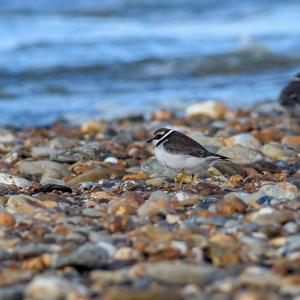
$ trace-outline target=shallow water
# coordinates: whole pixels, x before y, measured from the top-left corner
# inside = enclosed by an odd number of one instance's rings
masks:
[[[17,125],[46,125],[58,119],[80,122],[93,118],[114,118],[130,114],[149,113],[159,106],[178,109],[189,103],[210,98],[223,100],[230,106],[248,106],[255,101],[276,98],[281,88],[293,74],[300,70],[300,1],[283,1],[257,0],[253,1],[189,0],[110,0],[103,1],[87,0],[83,1],[59,0],[0,0],[0,97],[1,123]]]

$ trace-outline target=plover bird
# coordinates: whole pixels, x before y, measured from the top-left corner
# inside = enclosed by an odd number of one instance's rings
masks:
[[[299,73],[294,76],[294,77],[289,83],[281,92],[279,97],[279,101],[282,106],[286,109],[289,114],[294,116],[296,115],[300,115],[300,73]]]
[[[185,173],[192,175],[191,185],[193,184],[194,178],[196,173],[203,168],[209,166],[217,160],[229,160],[229,158],[210,152],[197,142],[184,134],[169,128],[159,128],[154,133],[154,137],[149,140],[148,143],[152,142],[155,146],[154,152],[157,159],[161,164],[182,174],[179,183],[181,185],[182,178]]]

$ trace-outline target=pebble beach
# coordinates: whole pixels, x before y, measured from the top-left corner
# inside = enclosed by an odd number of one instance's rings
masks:
[[[48,127],[35,127],[24,130],[5,126],[0,130],[0,299],[53,300],[166,300],[255,300],[300,299],[300,129],[300,118],[288,116],[276,102],[262,103],[249,109],[229,109],[220,102],[208,101],[188,106],[178,114],[167,110],[157,110],[147,121],[140,115],[112,121],[91,120],[79,125],[58,122]],[[191,179],[187,176],[181,189],[174,184],[175,173],[159,164],[153,155],[153,147],[146,142],[159,127],[170,127],[187,134],[211,151],[229,157],[232,161],[219,161],[207,169],[201,169],[193,186],[188,186]]]

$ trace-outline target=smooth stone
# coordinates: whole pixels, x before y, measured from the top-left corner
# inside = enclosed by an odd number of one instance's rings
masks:
[[[30,196],[19,194],[21,195],[15,195],[10,197],[7,202],[7,211],[11,213],[23,214],[28,215],[35,215],[45,209],[41,201],[36,198]]]
[[[118,163],[118,159],[116,157],[110,156],[111,157],[107,157],[104,161],[106,163],[112,164],[113,165]]]
[[[168,186],[168,181],[166,179],[158,177],[154,177],[156,178],[151,178],[146,180],[145,183],[146,181],[147,186],[151,187],[155,187],[155,188],[159,187]]]
[[[217,153],[224,156],[228,157],[235,163],[250,163],[258,161],[263,159],[263,156],[258,152],[252,149],[249,149],[241,146],[235,145],[237,146],[224,147],[220,149]]]
[[[120,283],[127,282],[133,280],[132,275],[130,272],[131,269],[127,268],[121,268],[123,269],[113,270],[94,270],[90,272],[90,278],[92,282],[111,283]]]
[[[255,266],[251,266],[244,270],[239,279],[243,285],[254,287],[258,287],[263,288],[267,286],[269,287],[278,288],[282,285],[283,281],[283,277],[280,276],[273,272],[268,269],[265,269],[261,267]]]
[[[53,244],[32,243],[28,243],[23,245],[18,245],[12,249],[11,248],[11,253],[14,257],[21,258],[25,258],[34,257],[40,255],[44,253],[53,253],[58,251],[61,250],[61,246]]]
[[[57,179],[61,179],[62,178],[69,173],[68,169],[61,164],[59,163],[46,160],[34,161],[28,161],[24,160],[17,163],[18,172],[25,176],[36,177],[49,177]]]
[[[272,158],[272,159],[279,160],[286,160],[290,158],[288,156],[285,152],[281,147],[275,144],[271,143],[263,145],[263,146],[261,150],[263,154]]]
[[[177,292],[170,288],[168,289],[160,289],[162,288],[154,289],[147,289],[145,290],[122,287],[110,287],[104,294],[103,300],[154,300],[152,299],[158,300],[165,300],[169,299],[176,300],[183,300],[183,297],[177,293]]]
[[[225,115],[228,110],[224,104],[220,102],[212,101],[204,101],[204,102],[193,104],[187,107],[186,110],[186,116],[189,117],[202,116],[206,116],[215,119],[220,119],[224,118]]]
[[[123,261],[136,260],[141,259],[141,254],[138,250],[128,247],[121,247],[123,248],[119,248],[116,252],[114,258],[118,260],[125,260]]]
[[[161,164],[155,159],[151,159],[142,164],[142,170],[147,174],[151,175],[151,177],[164,177],[168,178],[173,179],[177,176],[177,172],[164,166]]]
[[[109,256],[106,250],[94,244],[84,244],[70,253],[59,254],[52,257],[52,266],[58,268],[67,266],[82,267],[90,269],[103,266],[103,264],[107,263]]]
[[[196,284],[202,286],[208,284],[222,274],[221,270],[209,265],[202,264],[198,265],[190,264],[180,261],[169,261],[171,262],[164,261],[166,262],[149,263],[144,265],[145,270],[145,274],[155,279],[164,283],[171,284]]]
[[[42,300],[49,299],[53,300],[72,299],[81,299],[81,297],[87,296],[87,292],[86,288],[79,283],[70,281],[62,277],[57,276],[53,275],[38,275],[29,283],[26,289],[25,294],[25,300]]]
[[[211,236],[209,240],[208,254],[214,265],[222,266],[235,265],[239,263],[241,259],[239,253],[240,249],[240,245],[239,241],[238,241],[231,236],[227,235],[217,235],[219,234]]]
[[[222,175],[229,176],[233,176],[237,174],[238,174],[244,177],[246,176],[246,173],[239,164],[228,161],[222,160],[218,160],[213,163],[213,167],[217,169]]]
[[[49,146],[35,146],[37,147],[32,147],[31,152],[32,158],[48,158],[52,155],[54,155],[60,152],[60,150]]]
[[[268,224],[272,225],[276,224],[285,223],[294,219],[294,215],[293,212],[289,211],[278,211],[270,207],[264,207],[259,210],[253,213],[250,217],[251,221],[258,224],[263,225],[268,225]]]
[[[284,136],[281,141],[284,144],[289,144],[293,145],[300,146],[300,135],[296,135],[292,136]]]
[[[127,146],[127,145],[132,143],[135,139],[135,138],[132,132],[128,130],[121,130],[113,137],[112,142],[119,145]]]
[[[0,226],[8,227],[9,228],[14,227],[14,226],[16,223],[16,221],[13,215],[8,212],[4,210],[0,210]]]
[[[239,145],[248,148],[256,150],[259,150],[261,147],[261,143],[254,137],[251,134],[247,133],[242,133],[229,137],[231,138],[228,138],[224,141],[225,145],[231,147],[229,146]]]
[[[140,217],[144,217],[153,216],[158,214],[162,212],[167,212],[170,207],[170,196],[165,193],[161,191],[156,191],[151,194],[148,200],[145,201],[137,210],[137,212]]]
[[[295,234],[297,233],[299,228],[297,227],[299,227],[297,223],[295,222],[289,222],[287,223],[283,226],[284,230],[290,234]]]
[[[83,134],[86,134],[95,135],[99,133],[103,133],[105,130],[107,126],[108,125],[104,122],[93,120],[89,120],[81,125],[81,130]]]
[[[14,185],[18,187],[19,188],[27,188],[31,186],[32,184],[33,183],[24,178],[4,173],[0,173],[0,184],[9,185]]]
[[[171,198],[168,194],[161,191],[156,191],[152,193],[149,198],[149,201],[154,201],[161,200],[161,199],[165,201],[170,201],[170,197]]]
[[[65,192],[72,192],[72,190],[63,180],[47,177],[43,177],[40,182],[40,183],[43,187],[43,190],[49,191],[54,190],[59,190]]]
[[[281,253],[290,253],[298,250],[300,246],[300,236],[298,232],[297,234],[288,236],[286,237],[277,238],[277,239],[281,239],[281,248],[279,249]]]
[[[244,200],[247,202],[250,201],[256,201],[265,196],[269,196],[275,199],[286,200],[284,201],[294,200],[299,196],[299,192],[297,187],[295,185],[285,182],[281,182],[277,183],[267,183],[262,186],[257,192],[250,194],[240,193],[239,196]]]
[[[61,136],[57,136],[50,140],[49,145],[51,147],[55,149],[63,149],[76,146],[76,145],[78,141],[75,138],[74,140]]]
[[[98,217],[102,215],[103,215],[103,213],[100,209],[94,208],[85,208],[82,212],[83,215],[91,217]]]
[[[97,160],[103,160],[108,157],[112,154],[102,145],[98,143],[89,143],[75,148],[69,149],[63,149],[58,153],[57,153],[50,155],[50,160],[56,161],[57,162],[68,163],[72,163],[80,161]]]
[[[73,178],[69,181],[68,182],[69,185],[76,185],[85,182],[97,182],[101,179],[104,179],[109,177],[109,176],[108,172],[102,167],[100,166],[93,169],[87,171]]]

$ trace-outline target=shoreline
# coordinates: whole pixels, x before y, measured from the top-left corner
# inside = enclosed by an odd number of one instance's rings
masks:
[[[292,299],[300,295],[299,270],[297,263],[299,259],[300,161],[300,120],[276,110],[276,102],[264,105],[259,103],[249,110],[230,110],[220,102],[204,102],[187,107],[185,117],[178,117],[171,111],[158,109],[149,120],[127,118],[111,121],[91,120],[79,126],[57,123],[45,128],[29,128],[24,130],[0,128],[0,299],[103,299],[107,300],[154,299],[254,299]],[[153,148],[145,142],[158,127],[173,127],[189,135],[211,151],[231,158],[233,162],[218,162],[208,169],[199,171],[197,183],[190,189],[188,176],[182,190],[175,188],[173,179],[176,174],[158,164],[153,157]]]

